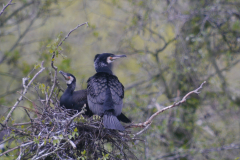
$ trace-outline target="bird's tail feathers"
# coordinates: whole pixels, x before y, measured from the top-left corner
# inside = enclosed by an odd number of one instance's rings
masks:
[[[112,113],[110,112],[105,112],[103,118],[103,123],[105,128],[118,130],[120,131],[124,131],[125,129],[117,118],[116,116],[112,115]]]
[[[131,120],[128,118],[122,113],[121,114],[117,116],[118,120],[123,122],[126,123],[131,123]]]

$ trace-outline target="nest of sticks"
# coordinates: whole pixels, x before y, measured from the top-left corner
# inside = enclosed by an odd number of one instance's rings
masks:
[[[45,107],[41,113],[37,112],[37,118],[30,118],[31,122],[14,124],[15,127],[8,127],[7,130],[12,132],[6,139],[13,138],[12,136],[14,132],[14,139],[17,140],[21,140],[21,144],[17,146],[18,152],[18,159],[35,159],[33,160],[42,159],[100,159],[137,159],[131,150],[129,144],[134,140],[129,135],[129,131],[120,132],[116,130],[112,130],[104,128],[101,117],[95,115],[89,118],[84,115],[85,110],[84,109],[80,112],[65,109],[57,106],[53,107]],[[30,116],[27,110],[26,113]]]

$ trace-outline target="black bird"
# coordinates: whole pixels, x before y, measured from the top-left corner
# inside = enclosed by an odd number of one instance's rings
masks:
[[[68,109],[74,109],[80,111],[82,111],[81,110],[85,103],[86,105],[86,110],[85,115],[89,116],[90,118],[93,114],[92,112],[89,108],[87,101],[87,89],[83,90],[74,91],[75,89],[76,83],[76,79],[72,74],[63,72],[64,71],[59,71],[59,73],[61,73],[65,79],[68,86],[68,87],[63,94],[60,99],[60,106],[63,106]],[[117,118],[121,121],[126,123],[130,123],[131,122],[125,115],[121,113]]]
[[[81,111],[85,103],[86,105],[86,110],[85,115],[92,116],[93,114],[89,109],[87,102],[87,90],[82,90],[74,91],[76,86],[76,79],[72,74],[63,72],[64,71],[59,71],[59,73],[61,73],[65,79],[68,87],[67,88],[64,92],[62,96],[60,98],[60,106],[64,106],[67,109],[72,109],[76,110]]]
[[[119,82],[118,78],[114,75],[113,74],[111,70],[111,63],[115,60],[119,58],[126,57],[126,55],[116,55],[109,53],[104,53],[102,54],[97,54],[94,59],[94,63],[95,69],[97,73],[93,76],[88,79],[87,84],[88,82],[87,91],[87,97],[90,110],[95,114],[100,115],[98,116],[103,116],[103,121],[104,127],[110,129],[114,129],[122,131],[124,130],[124,128],[121,124],[118,119],[119,119],[124,122],[131,122],[126,116],[121,113],[123,104],[122,100],[124,97],[124,86]]]

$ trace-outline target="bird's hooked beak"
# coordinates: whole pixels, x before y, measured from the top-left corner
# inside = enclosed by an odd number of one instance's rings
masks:
[[[70,78],[70,76],[66,75],[68,74],[62,71],[59,71],[60,75],[61,73],[65,79],[65,80],[69,80]]]
[[[128,57],[125,55],[114,55],[110,57],[112,58],[110,59],[115,60],[119,58]]]
[[[107,63],[110,64],[111,63],[115,60],[119,58],[127,57],[125,56],[127,55],[111,55],[113,56],[109,56],[107,59]]]

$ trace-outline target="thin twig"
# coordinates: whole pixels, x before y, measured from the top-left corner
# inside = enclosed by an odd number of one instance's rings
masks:
[[[41,113],[35,110],[31,109],[27,107],[21,106],[18,106],[24,108],[22,109],[27,109],[29,111],[33,112],[38,115],[43,115]],[[33,102],[33,104],[34,104],[34,103]]]
[[[36,122],[26,122],[24,123],[19,123],[13,124],[13,126],[17,126],[28,125],[34,123],[38,123]]]
[[[174,107],[178,106],[186,101],[187,97],[194,93],[197,94],[201,93],[200,92],[200,88],[201,90],[203,86],[206,82],[205,80],[200,86],[200,87],[188,93],[183,97],[181,101],[177,102],[176,102],[173,104],[167,107],[163,108],[163,109],[158,111],[151,116],[148,120],[142,123],[134,124],[127,126],[126,128],[142,127],[147,127],[149,123],[150,125],[152,121],[158,114],[159,114],[165,111]]]
[[[152,122],[149,123],[149,125],[148,123],[146,127],[143,128],[145,129],[143,129],[135,134],[134,133],[133,138],[136,136],[141,134],[148,129]]]
[[[64,147],[68,142],[66,142],[60,147],[58,147],[53,151],[49,153],[43,155],[39,157],[34,157],[31,159],[33,159],[37,160],[45,157],[54,153],[58,150]]]
[[[82,111],[77,114],[76,114],[72,117],[71,118],[66,126],[66,128],[70,125],[75,118],[84,113],[85,113],[84,109],[86,106],[84,104]]]
[[[63,40],[59,43],[57,47],[61,46],[64,41],[70,36],[70,34],[78,28],[86,24],[88,28],[88,22],[86,22],[77,26],[68,33]]]
[[[0,17],[1,15],[4,11],[9,5],[13,5],[15,3],[12,3],[12,0],[10,0],[4,7],[4,3],[3,6],[3,8],[0,13]]]
[[[35,78],[45,69],[43,66],[44,61],[42,61],[41,68],[34,76],[29,83],[25,86],[24,85],[24,90],[22,94],[18,99],[17,101],[11,109],[6,118],[5,117],[5,122],[4,120],[3,124],[6,125],[12,113],[21,101],[23,98],[23,96],[21,96],[26,94],[29,87],[32,83]]]
[[[18,93],[22,96],[27,100],[31,102],[32,104],[33,102],[31,100],[21,93],[22,92],[17,91],[17,93]]]
[[[51,64],[51,66],[55,71],[54,75],[53,84],[51,88],[50,93],[46,101],[46,104],[48,104],[50,99],[51,99],[51,98],[53,94],[54,89],[57,81],[57,69],[59,69],[55,66],[54,65],[55,52],[53,52]],[[88,22],[86,22],[77,26],[68,33],[62,41],[61,40],[57,46],[57,48],[62,45],[62,44],[70,35],[70,34],[78,28],[86,24],[88,27]]]
[[[24,109],[29,118],[32,123],[33,121],[30,115],[27,110],[28,109]]]
[[[33,143],[35,142],[28,142],[30,143],[26,143],[21,145],[8,150],[3,153],[0,154],[0,157],[8,153],[21,147],[24,147]]]

